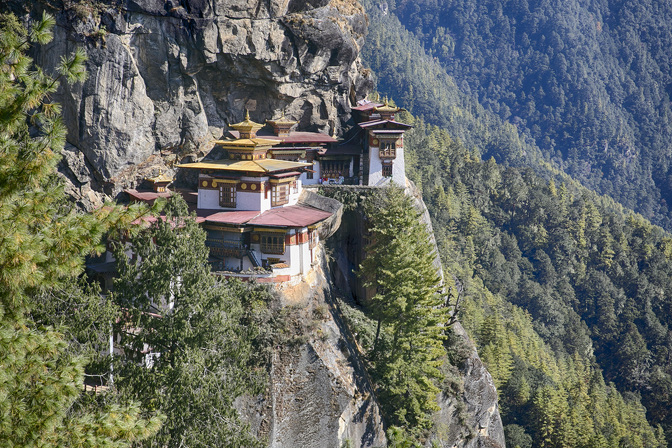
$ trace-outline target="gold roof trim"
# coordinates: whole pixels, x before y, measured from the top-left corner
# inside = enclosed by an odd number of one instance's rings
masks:
[[[287,229],[268,228],[262,227],[254,227],[254,232],[263,233],[280,233],[285,234],[287,233]]]
[[[384,104],[383,106],[375,107],[374,110],[376,112],[398,112],[403,109],[397,107],[391,106],[389,105],[389,101],[387,97],[385,97]]]
[[[150,181],[148,182],[158,183],[169,182],[167,183],[173,182],[174,179],[160,172],[158,176],[145,178],[145,180]]]
[[[245,119],[241,122],[234,124],[228,125],[232,128],[239,131],[256,133],[260,129],[265,125],[258,123],[251,120],[249,114],[249,110],[246,109]]]
[[[226,160],[202,162],[191,163],[178,165],[179,168],[200,169],[204,169],[226,171],[264,173],[269,173],[312,166],[308,163],[287,161],[276,159],[261,159],[259,160]]]
[[[276,140],[260,138],[255,138],[230,140],[216,140],[215,143],[220,145],[225,148],[232,148],[236,149],[253,148],[268,146],[274,146],[283,142]]]
[[[286,125],[292,125],[292,126],[298,123],[298,121],[294,121],[288,120],[286,119],[284,111],[283,111],[281,116],[279,119],[275,120],[266,120],[266,123],[273,125],[279,125],[277,124]]]

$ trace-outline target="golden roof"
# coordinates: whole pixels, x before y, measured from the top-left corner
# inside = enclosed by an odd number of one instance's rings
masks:
[[[200,162],[177,165],[181,168],[202,169],[243,172],[268,173],[311,166],[311,163],[296,162],[274,159],[261,159],[257,160],[224,160]]]
[[[216,140],[215,143],[220,145],[225,148],[238,149],[255,149],[259,147],[279,145],[281,141],[269,139],[259,138],[254,138],[244,138],[232,140]]]
[[[244,121],[235,124],[231,124],[230,127],[241,132],[246,133],[255,133],[265,125],[259,123],[253,122],[250,118],[248,110],[246,108],[246,113]]]
[[[283,111],[282,115],[279,119],[275,120],[266,120],[267,123],[273,125],[294,125],[298,123],[297,121],[288,120],[286,119],[284,111]]]
[[[158,176],[145,178],[145,180],[149,181],[150,182],[157,183],[168,182],[168,183],[173,181],[173,178],[166,175],[161,172],[160,172]]]
[[[388,99],[389,98],[385,97],[384,104],[383,106],[376,107],[375,106],[374,111],[379,112],[388,112],[395,113],[401,110],[401,108],[389,105]]]

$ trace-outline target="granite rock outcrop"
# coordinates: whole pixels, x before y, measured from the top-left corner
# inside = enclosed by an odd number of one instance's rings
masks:
[[[55,99],[62,104],[64,118],[68,128],[68,142],[76,157],[65,157],[60,169],[71,184],[70,192],[83,208],[91,208],[100,202],[103,193],[113,197],[123,188],[132,186],[144,176],[169,171],[175,162],[199,157],[208,152],[230,123],[241,121],[247,108],[255,121],[275,118],[284,110],[287,117],[298,120],[302,129],[338,134],[354,103],[371,89],[372,80],[357,58],[367,27],[367,19],[362,6],[351,0],[271,0],[267,2],[242,0],[76,0],[23,2],[10,0],[9,7],[24,18],[46,10],[56,16],[55,37],[51,43],[35,50],[35,61],[50,72],[62,58],[80,46],[86,49],[88,78],[84,83],[70,87],[63,83]]]

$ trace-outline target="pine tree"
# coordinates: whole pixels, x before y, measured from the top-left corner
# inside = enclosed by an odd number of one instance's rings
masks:
[[[436,385],[442,378],[439,368],[445,356],[443,344],[445,325],[449,318],[448,309],[440,293],[440,279],[437,268],[434,264],[435,256],[428,232],[411,200],[401,189],[389,188],[371,197],[365,207],[373,242],[366,248],[366,256],[359,269],[367,287],[375,288],[376,293],[369,303],[370,310],[378,325],[373,348],[369,358],[373,365],[373,376],[378,388],[378,395],[390,424],[420,430],[430,425],[429,414],[438,409],[436,397],[439,390]]]
[[[101,403],[82,394],[84,358],[71,353],[62,333],[48,327],[38,327],[29,315],[34,295],[55,289],[69,282],[83,271],[83,256],[97,248],[103,234],[112,224],[117,211],[108,209],[89,215],[77,214],[64,199],[63,188],[55,178],[55,170],[65,138],[65,129],[59,118],[59,106],[48,101],[49,95],[55,91],[61,78],[71,82],[84,80],[86,74],[83,67],[85,55],[80,51],[62,60],[55,79],[34,66],[27,54],[32,44],[45,44],[51,40],[54,19],[45,13],[41,19],[27,24],[10,15],[0,15],[0,367],[0,446],[34,447],[68,446],[79,447],[123,447],[148,436],[158,429],[158,419],[143,420],[137,407]]]
[[[119,346],[124,350],[124,357],[115,359],[116,385],[126,394],[139,399],[147,409],[157,409],[167,416],[167,421],[155,438],[147,442],[149,446],[182,447],[239,446],[252,447],[260,445],[239,420],[232,401],[245,393],[259,394],[265,375],[262,359],[257,359],[263,348],[254,344],[266,337],[251,311],[256,305],[266,303],[270,297],[268,290],[259,286],[219,280],[210,273],[205,232],[188,213],[186,204],[179,194],[170,200],[165,209],[165,219],[158,219],[130,239],[128,244],[118,244],[115,253],[119,275],[115,282],[114,301],[125,311],[114,332],[120,336]],[[124,252],[131,249],[134,257],[130,258]]]

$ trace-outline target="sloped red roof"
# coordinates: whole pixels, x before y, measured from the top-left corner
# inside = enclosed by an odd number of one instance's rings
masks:
[[[138,191],[134,189],[127,189],[123,191],[128,194],[132,200],[149,203],[151,204],[153,201],[160,197],[166,198],[170,197],[173,193],[172,191],[161,192],[147,191]]]
[[[201,223],[206,221],[208,222],[238,225],[244,224],[251,219],[261,214],[261,211],[228,211],[204,209],[197,209],[197,222]]]
[[[269,210],[262,213],[258,211],[231,211],[211,210],[201,209],[197,211],[197,223],[207,222],[235,225],[251,225],[275,227],[305,227],[314,224],[330,217],[332,213],[320,210],[309,206],[299,205],[293,205]]]
[[[288,144],[297,143],[333,143],[337,141],[336,139],[326,134],[315,132],[290,132],[289,136],[281,137],[273,135],[264,135],[264,139],[265,138],[272,140],[280,140],[284,143]]]
[[[290,132],[288,136],[281,137],[276,135],[271,132],[264,130],[257,133],[257,137],[269,140],[277,140],[287,144],[306,143],[333,143],[337,141],[335,138],[323,133],[316,132],[294,131]],[[234,130],[229,130],[228,133],[234,138],[239,138],[239,132]]]
[[[371,102],[367,102],[369,103],[362,104],[355,107],[352,107],[352,110],[363,111],[367,111],[373,109],[376,107],[384,106],[383,105],[382,103]]]
[[[248,221],[248,224],[263,226],[280,227],[305,227],[317,223],[330,217],[332,213],[317,209],[312,207],[300,205],[290,206],[272,209],[267,211],[255,218]]]

